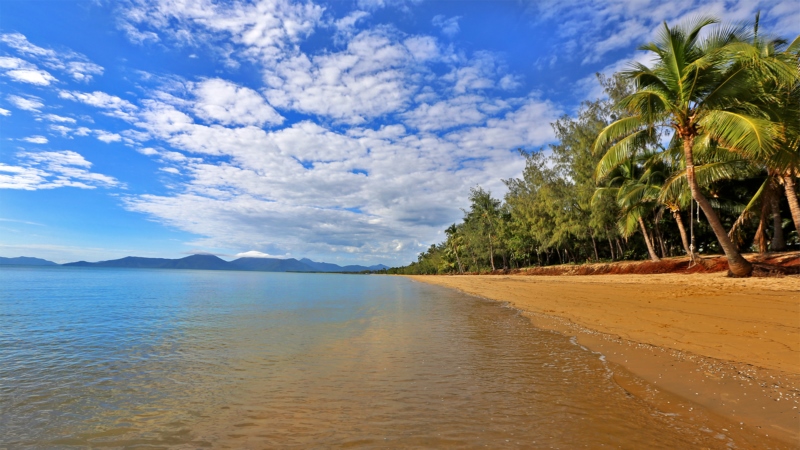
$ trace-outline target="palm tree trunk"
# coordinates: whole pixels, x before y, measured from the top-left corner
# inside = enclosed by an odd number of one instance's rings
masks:
[[[791,174],[783,177],[785,194],[787,198],[793,221],[797,232],[800,233],[800,202],[798,202],[798,198],[795,187],[794,176]]]
[[[593,233],[590,232],[590,234],[592,241],[594,252],[595,257],[595,261],[599,261],[599,255],[596,241]]]
[[[727,258],[729,267],[729,276],[738,277],[749,277],[752,273],[753,268],[752,264],[742,257],[729,237],[718,216],[709,202],[701,192],[700,187],[696,179],[693,161],[693,155],[692,151],[694,136],[683,136],[684,152],[686,167],[687,179],[693,199],[698,203],[704,214]]]
[[[673,216],[676,221],[680,234],[683,246],[687,255],[692,256],[692,253],[690,248],[689,241],[681,216],[680,211],[677,210],[672,212]]]
[[[614,247],[609,235],[607,233],[607,238],[610,250],[611,259],[612,261],[615,260],[615,254]]]
[[[660,261],[660,259],[655,252],[653,245],[649,236],[642,217],[639,217],[638,220],[650,257],[652,261]]]
[[[762,201],[761,210],[759,218],[759,225],[755,233],[754,242],[758,247],[759,253],[763,254],[767,252],[768,247],[767,242],[768,241],[766,233],[767,223],[767,217],[769,213],[769,205],[766,199],[762,197]],[[766,192],[762,195],[768,194]]]
[[[783,233],[782,224],[782,220],[780,212],[778,193],[773,190],[772,194],[770,197],[770,206],[773,222],[773,236],[770,245],[770,251],[781,251],[785,250],[786,246]]]

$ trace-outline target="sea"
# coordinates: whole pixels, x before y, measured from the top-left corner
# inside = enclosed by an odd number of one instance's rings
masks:
[[[565,336],[536,328],[519,311],[502,304],[397,276],[132,269],[0,266],[0,449],[35,449],[362,448],[662,448],[730,447],[730,443],[674,415],[664,414],[615,383],[613,371],[603,357],[584,348]]]

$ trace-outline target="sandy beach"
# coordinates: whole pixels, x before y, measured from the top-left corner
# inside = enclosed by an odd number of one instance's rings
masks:
[[[611,275],[577,276],[476,275],[458,276],[411,276],[414,280],[460,290],[466,293],[508,303],[530,317],[536,326],[576,337],[579,344],[604,355],[610,363],[616,365],[615,378],[622,387],[652,403],[666,414],[701,406],[744,430],[800,448],[800,277],[732,279],[721,273],[705,274]]]

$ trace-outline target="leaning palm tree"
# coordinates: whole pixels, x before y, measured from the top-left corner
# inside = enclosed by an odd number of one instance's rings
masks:
[[[705,27],[717,23],[716,19],[700,18],[685,26],[670,27],[665,23],[656,41],[639,48],[654,53],[654,63],[651,68],[636,62],[624,75],[635,83],[635,91],[621,100],[618,106],[630,114],[614,122],[601,131],[595,143],[595,152],[611,144],[604,157],[632,152],[653,135],[653,129],[669,128],[682,147],[687,181],[692,197],[700,206],[728,260],[730,276],[750,276],[753,266],[743,258],[729,237],[716,212],[702,191],[695,174],[694,149],[696,140],[707,138],[752,159],[767,159],[774,151],[774,142],[778,127],[758,105],[760,92],[758,79],[768,73],[777,79],[788,80],[796,76],[796,67],[787,66],[778,60],[760,57],[748,43],[749,35],[742,27],[717,27],[701,40],[699,35]]]

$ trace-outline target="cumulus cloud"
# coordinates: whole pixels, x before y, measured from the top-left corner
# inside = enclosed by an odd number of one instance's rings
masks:
[[[631,42],[641,44],[653,38],[655,30],[665,21],[672,25],[699,15],[713,16],[730,23],[734,23],[753,20],[757,11],[762,11],[762,23],[771,25],[771,29],[780,34],[796,36],[799,31],[800,11],[795,0],[742,0],[699,2],[695,0],[679,0],[668,2],[653,0],[639,0],[634,7],[629,0],[546,0],[529,2],[532,14],[537,20],[551,22],[558,19],[558,36],[576,47],[572,55],[562,53],[562,56],[574,57],[586,64],[598,63],[608,53],[629,47]]]
[[[45,48],[35,45],[28,41],[26,36],[19,33],[0,34],[0,42],[11,48],[21,55],[36,61],[49,69],[65,72],[78,81],[90,81],[94,75],[102,75],[104,71],[103,67],[89,61],[84,55],[72,51],[58,52],[52,49]],[[9,77],[18,81],[45,86],[58,80],[48,72],[40,69],[34,64],[18,58],[0,58],[20,61],[24,64],[5,73]],[[4,67],[4,63],[0,60],[0,68]]]
[[[54,114],[46,114],[42,116],[44,117],[43,118],[51,122],[62,123],[73,123],[71,124],[77,123],[75,119],[70,117],[66,117]]]
[[[69,73],[75,80],[88,82],[92,79],[94,75],[101,75],[105,72],[103,67],[93,63],[84,61],[71,61],[67,63],[67,70]]]
[[[138,108],[132,103],[119,97],[101,91],[87,92],[61,90],[59,93],[60,98],[77,102],[105,110],[105,114],[128,121],[133,121],[135,118],[134,113]]]
[[[119,25],[132,41],[139,43],[159,40],[162,36],[184,43],[194,45],[231,40],[238,45],[244,46],[246,53],[251,57],[263,60],[277,57],[290,45],[311,33],[321,18],[324,8],[309,2],[292,2],[288,0],[262,0],[251,3],[220,3],[209,0],[199,0],[184,2],[175,2],[167,0],[132,0],[120,9]]]
[[[41,98],[29,95],[22,96],[14,95],[7,96],[7,100],[12,104],[19,109],[33,112],[37,112],[45,106]]]
[[[121,183],[112,177],[90,171],[92,164],[76,152],[66,150],[54,152],[21,152],[16,155],[20,161],[19,165],[12,165],[0,163],[0,189],[30,190],[51,189],[63,187],[75,187],[83,189],[93,189],[97,187],[122,187]]]
[[[269,87],[266,91],[267,99],[275,106],[328,117],[351,123],[359,123],[372,118],[399,110],[405,106],[414,90],[413,81],[417,52],[413,52],[406,44],[392,39],[388,33],[377,30],[364,31],[353,37],[344,51],[311,56],[300,54],[279,62],[274,69],[268,70],[265,80]],[[420,44],[412,42],[413,50],[418,50]]]
[[[46,86],[58,80],[46,71],[37,69],[15,69],[5,72],[5,75],[17,81],[32,84],[43,86]]]
[[[407,124],[424,131],[449,129],[457,126],[480,123],[486,118],[486,114],[480,110],[481,104],[489,100],[481,96],[465,95],[441,101],[432,104],[424,103],[415,109],[404,114]]]
[[[23,54],[36,57],[52,58],[56,58],[57,55],[55,51],[50,49],[46,49],[35,45],[29,42],[25,36],[20,33],[10,33],[6,34],[0,34],[0,41],[12,48]]]
[[[96,135],[97,139],[105,143],[118,142],[122,140],[122,136],[116,133],[112,133],[101,130],[95,130]]]
[[[316,6],[291,11],[307,19],[299,29],[287,31],[286,3],[235,5],[224,10],[211,2],[135,2],[123,21],[140,32],[156,32],[159,39],[177,39],[196,46],[201,38],[230,49],[226,57],[252,61],[263,71],[263,85],[241,85],[222,78],[165,81],[135,106],[117,107],[131,114],[130,122],[140,130],[138,151],[162,164],[160,171],[181,176],[180,180],[171,179],[169,191],[160,195],[128,195],[124,205],[163,223],[201,236],[192,245],[248,249],[266,254],[308,254],[357,253],[365,257],[395,258],[425,249],[442,226],[458,219],[470,188],[478,184],[502,193],[501,179],[517,176],[525,163],[513,148],[544,145],[554,137],[549,124],[561,110],[534,94],[507,99],[508,91],[520,88],[520,77],[507,73],[497,55],[484,51],[469,55],[441,45],[435,37],[406,34],[386,25],[360,30],[368,14],[359,10],[321,24]],[[319,25],[331,28],[334,46],[314,52],[297,45]],[[436,20],[452,34],[459,18]],[[243,12],[256,7],[266,11],[262,17],[243,17]],[[142,145],[149,139],[157,143],[151,146]]]
[[[194,105],[194,111],[197,116],[207,121],[220,123],[224,125],[252,125],[261,126],[267,123],[272,125],[281,124],[284,120],[265,100],[259,93],[252,89],[240,86],[225,80],[216,78],[202,81],[195,86],[196,101]]]
[[[40,69],[35,65],[27,61],[14,57],[0,57],[0,70],[3,70],[4,75],[16,81],[35,85],[46,86],[58,80],[48,72]]]
[[[37,144],[46,144],[49,142],[47,138],[43,136],[31,136],[29,137],[23,138],[20,140],[27,142]]]
[[[450,37],[456,36],[460,30],[458,22],[462,17],[458,16],[447,18],[443,15],[435,15],[432,20],[432,24],[437,27],[440,28],[442,33]]]

